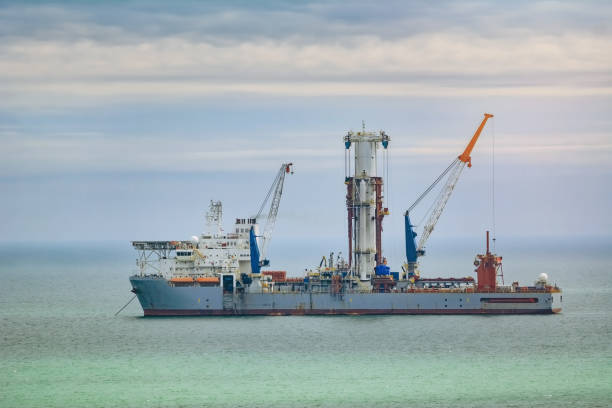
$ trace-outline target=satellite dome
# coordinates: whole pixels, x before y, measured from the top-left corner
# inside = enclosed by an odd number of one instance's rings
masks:
[[[548,283],[548,275],[545,273],[541,273],[535,282],[535,286],[538,287],[542,287],[547,285]]]

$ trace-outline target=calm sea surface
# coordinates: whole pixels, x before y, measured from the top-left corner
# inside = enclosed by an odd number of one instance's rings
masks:
[[[129,243],[4,245],[0,246],[0,407],[251,407],[322,407],[333,406],[360,407],[612,407],[612,255],[608,243],[595,243],[565,243],[536,249],[518,244],[504,250],[507,280],[518,279],[528,284],[541,272],[546,272],[564,289],[562,314],[546,316],[448,316],[144,318],[136,300],[117,317],[113,314],[131,297],[128,277],[136,260]],[[461,262],[469,273],[473,254],[450,250],[427,267],[441,275]]]

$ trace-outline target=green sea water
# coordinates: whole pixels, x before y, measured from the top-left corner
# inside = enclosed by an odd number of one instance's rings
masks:
[[[114,313],[130,298],[128,276],[135,262],[130,244],[103,243],[93,244],[0,245],[0,407],[371,407],[612,407],[612,287],[610,280],[612,257],[607,244],[571,251],[572,244],[535,251],[516,246],[504,255],[522,282],[545,270],[563,289],[563,314],[539,316],[311,316],[200,318],[144,318],[136,300],[115,318]],[[450,253],[429,267],[444,270],[462,260]]]

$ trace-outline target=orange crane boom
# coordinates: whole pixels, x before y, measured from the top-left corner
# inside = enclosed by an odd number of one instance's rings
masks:
[[[467,163],[468,167],[471,167],[471,153],[485,125],[488,119],[495,116],[491,114],[485,113],[482,121],[480,125],[471,139],[463,153],[458,157],[461,162]]]

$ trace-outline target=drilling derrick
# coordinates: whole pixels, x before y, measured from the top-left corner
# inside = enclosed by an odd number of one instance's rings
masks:
[[[350,132],[344,137],[348,167],[345,183],[347,184],[347,200],[349,251],[351,255],[349,262],[352,273],[363,281],[369,280],[376,266],[383,263],[381,238],[382,226],[382,218],[389,212],[382,205],[383,178],[377,175],[377,150],[381,144],[385,150],[390,139],[383,131],[377,132],[366,132],[365,127],[359,132]],[[351,171],[351,161],[353,161],[353,171]]]

